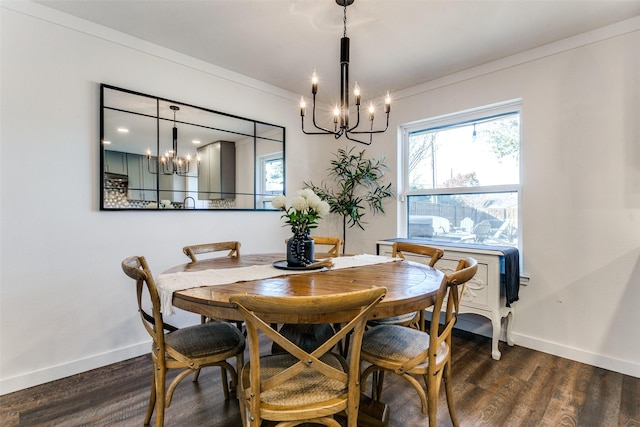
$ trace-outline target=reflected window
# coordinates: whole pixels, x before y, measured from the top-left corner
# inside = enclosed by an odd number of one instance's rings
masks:
[[[259,204],[261,204],[263,209],[273,209],[271,202],[273,197],[284,194],[284,158],[282,152],[261,156],[258,158],[259,182],[257,182],[259,198]]]

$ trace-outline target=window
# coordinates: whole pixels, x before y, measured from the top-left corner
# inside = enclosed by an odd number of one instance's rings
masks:
[[[518,247],[519,237],[520,164],[520,102],[518,101],[426,120],[403,127],[403,190],[406,210],[400,216],[409,238],[482,245]]]
[[[258,160],[259,178],[258,183],[258,203],[261,203],[263,209],[272,209],[271,201],[273,197],[283,194],[284,188],[284,160],[282,151],[259,157]]]

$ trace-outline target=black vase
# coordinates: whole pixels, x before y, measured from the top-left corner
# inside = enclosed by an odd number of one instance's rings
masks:
[[[287,265],[290,267],[305,267],[314,262],[314,241],[310,238],[308,230],[305,232],[298,232],[294,234],[294,236],[287,241]]]

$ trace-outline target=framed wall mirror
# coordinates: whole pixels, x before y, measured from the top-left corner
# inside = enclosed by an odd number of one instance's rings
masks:
[[[101,102],[100,151],[101,155],[100,210],[126,210],[137,209],[164,210],[170,209],[191,210],[272,210],[271,198],[285,193],[285,127],[275,125],[102,84],[101,89]]]

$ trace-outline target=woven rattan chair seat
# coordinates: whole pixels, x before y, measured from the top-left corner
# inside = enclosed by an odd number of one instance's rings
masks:
[[[365,332],[361,349],[361,353],[390,361],[396,361],[399,365],[414,358],[429,347],[429,334],[415,329],[394,325],[381,325],[372,328]],[[448,354],[448,348],[445,341],[438,347],[436,359],[438,363]],[[427,366],[427,361],[425,355],[425,362],[416,366]]]
[[[170,333],[166,334],[165,339],[166,344],[189,358],[194,358],[223,353],[238,348],[244,349],[245,341],[241,332],[234,326],[228,323],[220,322],[209,322],[207,323],[193,326],[180,329]]]
[[[306,368],[292,379],[279,386],[261,393],[261,399],[263,403],[275,406],[285,406],[302,407],[306,405],[317,405],[319,401],[327,401],[341,396],[344,398],[348,390],[344,383],[331,379],[312,368]],[[296,363],[298,359],[288,354],[276,354],[261,358],[261,380],[263,381],[282,371]],[[344,370],[343,366],[337,358],[341,357],[332,353],[328,353],[319,358],[324,362],[338,369]],[[250,368],[250,363],[244,369],[245,378],[248,384]]]

